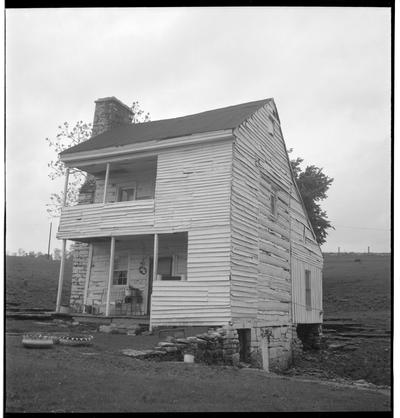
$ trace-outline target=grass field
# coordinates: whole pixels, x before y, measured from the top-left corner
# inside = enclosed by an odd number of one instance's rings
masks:
[[[367,255],[343,254],[338,256],[330,255],[324,255],[323,286],[323,300],[324,318],[350,317],[355,321],[367,322],[378,327],[389,330],[391,325],[391,292],[390,255]]]
[[[353,385],[343,385],[314,379],[290,378],[267,373],[261,370],[248,368],[238,369],[227,366],[210,366],[194,363],[137,360],[121,354],[120,349],[131,347],[137,349],[153,347],[158,340],[158,335],[146,336],[111,335],[95,332],[93,346],[77,347],[57,345],[50,349],[37,350],[23,348],[20,335],[13,334],[6,336],[6,347],[7,359],[5,367],[6,382],[5,401],[7,412],[160,412],[265,411],[390,411],[390,396],[387,390],[360,389]],[[33,321],[10,320],[13,331],[30,329],[67,332],[74,327],[60,328],[62,324],[50,322],[46,325]]]
[[[60,261],[48,260],[44,258],[10,256],[6,256],[6,308],[32,309],[36,308],[54,310],[56,303],[58,281]],[[65,271],[62,296],[62,304],[68,304],[69,302],[72,271],[72,260],[67,260],[65,267]]]

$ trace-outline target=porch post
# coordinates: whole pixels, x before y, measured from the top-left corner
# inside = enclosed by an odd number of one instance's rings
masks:
[[[93,245],[91,242],[89,245],[89,251],[87,268],[86,275],[84,292],[83,305],[83,311],[84,313],[86,308],[85,308],[87,304],[87,300],[89,283],[90,278],[92,261],[93,253]]]
[[[113,278],[114,262],[115,242],[115,237],[113,236],[112,235],[111,240],[110,258],[109,269],[108,287],[107,289],[106,310],[105,316],[109,316],[110,306],[110,300],[111,286]]]
[[[153,264],[153,281],[156,281],[157,279],[158,261],[158,235],[156,232],[154,235],[154,245]]]
[[[65,177],[64,190],[63,198],[62,207],[65,207],[66,206],[67,196],[68,187],[69,175],[70,170],[68,166],[66,169]]]
[[[63,282],[65,265],[66,241],[66,239],[62,239],[62,248],[61,259],[59,276],[58,287],[56,305],[56,312],[60,312],[61,300]]]
[[[107,163],[106,170],[105,180],[104,189],[103,200],[103,204],[107,203],[106,202],[107,194],[107,192],[109,177],[110,163]]]

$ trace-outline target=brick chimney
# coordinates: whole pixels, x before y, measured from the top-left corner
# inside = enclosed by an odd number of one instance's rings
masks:
[[[119,126],[131,123],[133,116],[131,109],[115,97],[111,97],[101,98],[95,101],[96,104],[93,123],[92,136],[93,137],[111,129]]]

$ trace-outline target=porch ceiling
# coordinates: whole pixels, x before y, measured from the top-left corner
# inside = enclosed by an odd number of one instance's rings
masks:
[[[155,156],[137,159],[132,159],[120,162],[110,163],[110,175],[115,174],[127,174],[145,170],[153,168],[156,169],[157,159],[158,158]],[[103,162],[101,163],[94,163],[78,167],[82,170],[92,175],[100,177],[104,177],[107,165],[107,164]]]

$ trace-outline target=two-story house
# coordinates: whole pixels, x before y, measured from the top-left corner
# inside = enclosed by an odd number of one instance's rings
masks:
[[[100,315],[141,315],[149,320],[151,328],[166,326],[219,326],[231,323],[254,349],[259,349],[267,339],[282,340],[275,348],[269,345],[269,361],[287,362],[290,357],[291,343],[297,324],[309,324],[314,327],[322,323],[322,254],[316,240],[292,173],[276,107],[272,98],[175,118],[132,125],[130,108],[115,98],[97,99],[91,139],[61,152],[60,157],[67,167],[83,170],[90,176],[81,191],[79,205],[63,208],[57,237],[63,240],[63,250],[67,239],[75,242],[75,255],[71,295],[71,308]],[[64,267],[62,261],[57,306],[59,310]]]

